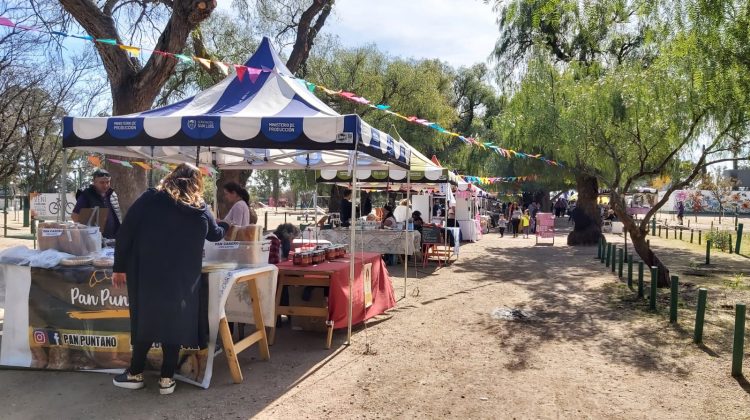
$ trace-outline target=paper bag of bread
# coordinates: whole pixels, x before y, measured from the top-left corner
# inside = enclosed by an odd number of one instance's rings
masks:
[[[256,242],[262,240],[263,234],[263,227],[259,225],[252,225],[242,226],[230,225],[225,234],[224,240],[229,241]]]

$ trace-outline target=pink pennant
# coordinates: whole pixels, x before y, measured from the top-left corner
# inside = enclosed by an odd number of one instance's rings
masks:
[[[240,65],[234,65],[236,71],[237,77],[239,81],[242,81],[244,77],[248,70],[248,68],[244,66]]]
[[[347,98],[352,98],[356,96],[354,93],[345,91],[343,91],[338,94],[341,96]]]
[[[9,19],[4,17],[0,17],[0,25],[4,26],[13,27],[16,25]]]
[[[122,162],[119,160],[115,159],[107,158],[108,161],[112,163],[120,164]]]
[[[251,83],[255,83],[258,78],[262,72],[262,70],[257,68],[250,67],[246,67],[247,69],[248,76],[251,82]]]

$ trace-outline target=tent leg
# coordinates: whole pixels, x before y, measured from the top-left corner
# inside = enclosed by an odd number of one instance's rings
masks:
[[[408,225],[408,220],[411,216],[407,216],[407,218],[405,221],[405,225],[404,234],[405,241],[404,268],[404,279],[403,296],[405,299],[407,292],[408,265],[409,234]],[[406,192],[407,203],[410,199],[410,190],[411,186],[410,179],[410,171],[407,171],[407,194]]]
[[[346,344],[351,345],[352,324],[353,310],[353,302],[352,297],[355,272],[355,260],[354,256],[355,248],[356,207],[356,201],[352,205],[350,224],[350,254],[351,252],[350,263],[349,290],[348,305],[347,339]],[[355,148],[352,178],[352,193],[353,201],[357,194],[357,173],[358,153]]]

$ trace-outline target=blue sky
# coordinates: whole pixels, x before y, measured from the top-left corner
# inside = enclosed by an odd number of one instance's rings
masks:
[[[336,0],[334,14],[326,23],[325,32],[337,35],[345,46],[359,46],[370,43],[376,43],[381,50],[396,56],[419,58],[439,58],[455,66],[469,66],[475,63],[487,61],[499,34],[496,22],[496,15],[490,6],[479,0]]]

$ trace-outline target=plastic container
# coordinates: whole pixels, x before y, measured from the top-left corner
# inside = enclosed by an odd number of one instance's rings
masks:
[[[204,246],[204,261],[225,262],[234,262],[243,267],[255,267],[267,265],[271,246],[271,240],[262,240],[264,241],[250,242],[232,241],[206,242]]]
[[[48,249],[52,249],[78,256],[84,256],[101,251],[102,247],[102,236],[98,227],[92,227],[75,223],[58,223],[51,222],[41,224],[37,231],[37,238],[39,249],[43,251]]]

